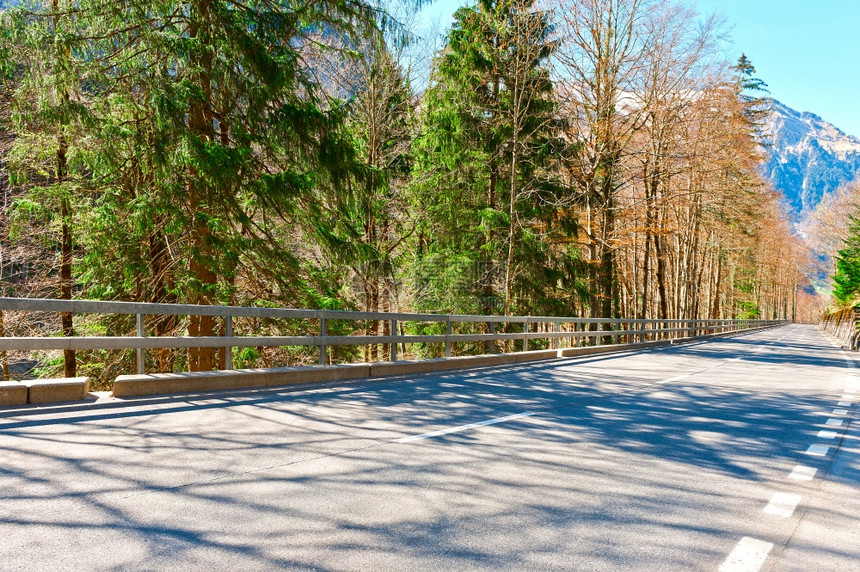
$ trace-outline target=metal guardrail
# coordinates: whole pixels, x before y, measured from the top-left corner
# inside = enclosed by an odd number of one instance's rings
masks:
[[[320,351],[320,363],[325,363],[326,347],[383,344],[389,344],[392,362],[397,360],[397,344],[416,343],[444,343],[446,357],[451,357],[453,344],[464,342],[521,340],[526,352],[529,340],[548,339],[556,346],[564,340],[578,347],[584,340],[599,346],[602,338],[612,338],[612,343],[617,345],[619,337],[625,337],[628,344],[634,340],[687,338],[705,334],[745,330],[778,325],[785,322],[772,320],[659,320],[533,316],[500,316],[394,313],[171,304],[77,300],[10,298],[0,298],[0,311],[63,312],[77,314],[115,314],[136,316],[136,336],[40,337],[0,337],[0,351],[49,350],[135,349],[137,353],[137,372],[144,373],[144,350],[167,348],[225,348],[226,369],[231,369],[231,347],[317,346]],[[145,334],[143,318],[148,315],[197,316],[224,317],[226,336],[193,337],[187,336],[149,337]],[[390,321],[390,332],[397,332],[398,322],[443,323],[446,327],[446,334],[429,335],[327,335],[328,320]],[[318,320],[320,335],[300,336],[234,336],[232,319],[237,317]],[[489,334],[454,334],[451,325],[456,323],[487,323]],[[501,324],[523,324],[522,333],[495,333],[495,326]],[[552,325],[552,331],[533,331],[538,324]]]

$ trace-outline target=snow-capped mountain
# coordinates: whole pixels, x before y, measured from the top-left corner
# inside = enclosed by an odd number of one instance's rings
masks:
[[[849,135],[812,113],[796,111],[775,100],[771,104],[771,113],[765,127],[771,145],[767,150],[768,158],[762,167],[763,173],[786,198],[796,216],[801,217],[818,204],[823,196],[860,175],[860,138]]]

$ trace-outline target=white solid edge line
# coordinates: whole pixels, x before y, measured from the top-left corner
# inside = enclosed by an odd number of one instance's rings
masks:
[[[824,456],[828,454],[829,448],[828,446],[819,445],[813,444],[806,450],[806,454],[817,456]]]
[[[535,415],[535,412],[526,412],[492,419],[474,423],[452,427],[447,429],[435,431],[413,436],[401,438],[396,440],[397,443],[405,443],[439,436],[470,429],[500,423],[511,420]]]
[[[791,473],[790,472],[789,478],[796,480],[807,481],[811,481],[815,476],[817,469],[815,468],[802,465],[796,465]]]
[[[801,499],[800,495],[778,492],[776,492],[763,510],[766,514],[787,518],[791,517],[795,510]]]
[[[773,546],[772,543],[749,537],[743,537],[738,543],[720,567],[718,572],[757,572],[764,562]]]

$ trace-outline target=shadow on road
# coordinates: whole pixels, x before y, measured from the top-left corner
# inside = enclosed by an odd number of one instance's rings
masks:
[[[760,350],[762,335],[653,350],[637,356],[609,356],[305,390],[268,390],[138,401],[115,408],[50,416],[30,414],[0,419],[0,488],[4,509],[0,515],[0,561],[26,563],[22,550],[39,544],[46,558],[66,552],[87,553],[93,568],[206,567],[212,563],[255,568],[356,569],[363,562],[390,568],[412,567],[550,569],[574,553],[582,569],[648,567],[650,557],[667,569],[691,569],[721,556],[713,542],[690,545],[688,538],[725,539],[723,488],[738,480],[765,481],[778,469],[795,464],[833,405],[833,392],[802,383],[805,375],[848,372],[846,362],[818,336],[809,334]],[[401,437],[522,412],[537,412],[533,417],[410,443],[394,443]],[[640,535],[643,545],[631,553],[629,536],[621,540],[613,532],[625,527]],[[788,365],[797,377],[770,376],[760,368]],[[714,521],[690,521],[689,509],[706,506]],[[656,384],[676,374],[702,372],[684,382]],[[846,471],[844,477],[860,485],[858,472]],[[762,383],[745,384],[737,377],[762,378]],[[109,550],[91,550],[98,542],[110,542]],[[733,365],[723,363],[740,355],[745,357]]]

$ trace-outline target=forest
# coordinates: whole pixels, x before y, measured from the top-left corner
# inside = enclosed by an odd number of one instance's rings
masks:
[[[441,39],[421,36],[415,19],[422,2],[388,3],[371,0],[54,0],[25,2],[0,12],[0,191],[2,195],[0,283],[1,296],[438,313],[685,319],[748,318],[813,320],[806,270],[814,261],[775,192],[756,170],[764,151],[767,90],[748,57],[727,59],[720,20],[697,13],[689,3],[654,0],[477,0],[459,9]],[[0,320],[0,335],[117,333],[134,331],[133,324],[117,318],[27,317],[10,314]],[[41,357],[41,369],[108,377],[132,367],[131,353],[89,352],[87,359],[68,353]],[[147,323],[151,335],[216,335],[224,325],[209,317],[167,317]],[[214,349],[151,355],[156,371],[213,369],[220,358]],[[315,359],[303,348],[248,348],[233,357],[237,365],[295,364]],[[298,333],[303,324],[248,322],[244,331]],[[386,348],[369,347],[338,359],[378,359]],[[387,334],[388,321],[364,323],[364,334]]]

